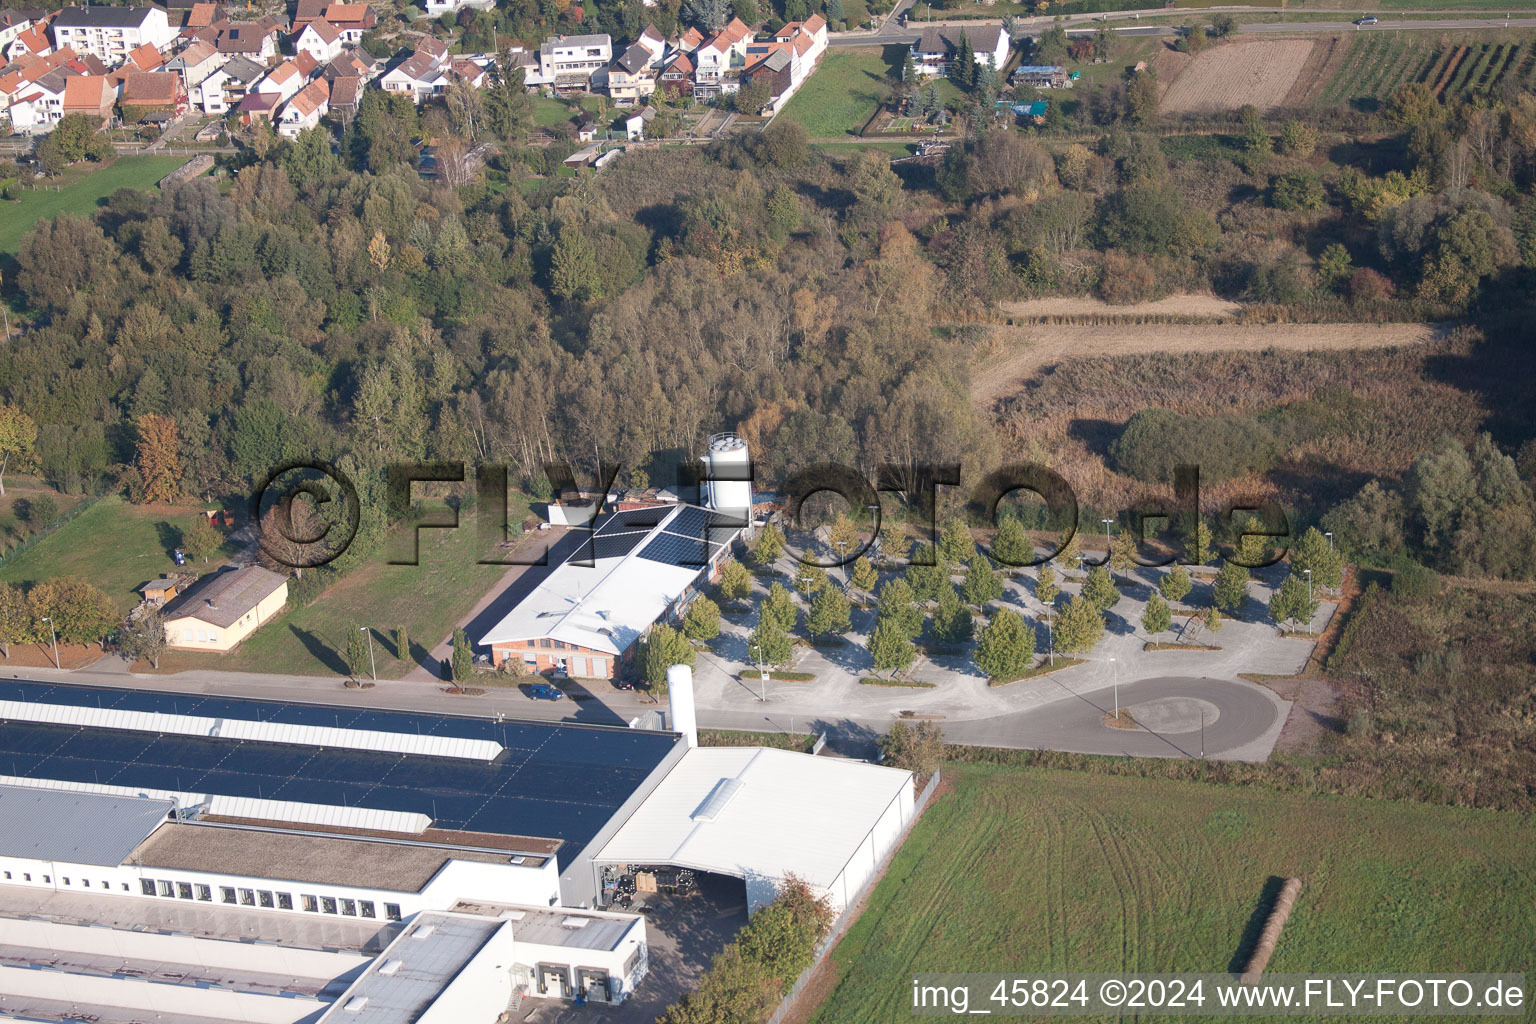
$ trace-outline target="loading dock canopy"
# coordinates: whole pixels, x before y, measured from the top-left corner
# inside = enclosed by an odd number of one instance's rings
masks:
[[[672,865],[744,878],[752,910],[771,899],[776,883],[791,873],[832,894],[839,906],[852,896],[895,842],[913,812],[913,776],[909,771],[767,748],[695,748],[681,760],[594,859],[605,864]]]

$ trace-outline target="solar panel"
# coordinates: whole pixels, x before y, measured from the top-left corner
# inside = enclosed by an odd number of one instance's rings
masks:
[[[686,537],[664,532],[657,536],[640,551],[641,557],[664,564],[685,568],[698,568],[704,566],[721,545],[708,544],[697,538]]]
[[[599,534],[583,540],[571,557],[572,561],[580,561],[622,557],[628,554],[651,534],[643,531],[610,534]]]
[[[318,705],[284,705],[244,699],[9,681],[0,685],[0,698],[268,721],[304,720],[312,724],[497,740],[509,751],[491,763],[408,754],[181,735],[169,735],[17,721],[0,722],[0,773],[19,777],[421,813],[433,818],[436,827],[564,839],[558,860],[564,868],[675,745],[675,737],[664,733],[552,723],[523,723],[403,712],[365,711]]]
[[[596,533],[604,534],[625,531],[647,531],[653,529],[663,521],[672,511],[671,507],[635,509],[611,513],[595,526]]]

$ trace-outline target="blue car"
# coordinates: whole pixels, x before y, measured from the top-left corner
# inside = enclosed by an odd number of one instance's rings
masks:
[[[557,701],[565,698],[565,694],[555,686],[547,683],[535,683],[528,686],[528,694],[531,699],[540,700],[550,700]]]

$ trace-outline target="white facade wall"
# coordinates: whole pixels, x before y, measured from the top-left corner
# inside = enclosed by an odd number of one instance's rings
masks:
[[[86,27],[53,25],[53,33],[56,47],[72,46],[78,55],[93,54],[111,67],[122,62],[130,51],[145,43],[150,43],[158,50],[166,48],[178,33],[169,26],[166,11],[151,7],[139,27]]]
[[[220,873],[127,865],[111,867],[0,857],[0,884],[53,891],[264,910],[275,913],[372,919],[386,924],[397,907],[400,920],[425,910],[447,910],[461,899],[548,905],[559,900],[559,874],[556,859],[550,858],[540,867],[453,860],[446,864],[420,892],[403,892],[359,886],[342,886]],[[155,896],[144,893],[145,881],[154,884]],[[307,910],[311,897],[316,910]]]
[[[496,1020],[508,1009],[513,993],[513,974],[510,966],[514,958],[515,932],[513,927],[501,927],[417,1019],[417,1024],[467,1024],[471,1022]]]

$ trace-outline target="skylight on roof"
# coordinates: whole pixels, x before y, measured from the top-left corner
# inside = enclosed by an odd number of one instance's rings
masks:
[[[713,821],[743,787],[744,783],[738,778],[721,778],[709,795],[692,815],[692,819],[698,821]]]

